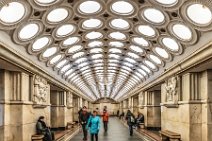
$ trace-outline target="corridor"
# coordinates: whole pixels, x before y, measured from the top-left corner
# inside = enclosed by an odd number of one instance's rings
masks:
[[[146,137],[141,138],[137,135],[134,133],[135,134],[131,137],[130,137],[128,132],[128,128],[123,125],[117,118],[110,118],[109,124],[109,128],[108,133],[104,133],[104,130],[102,124],[101,125],[101,129],[99,135],[99,141],[151,141],[151,140],[146,138]],[[82,134],[83,134],[81,130],[80,133],[70,140],[71,141],[81,141],[83,136]]]

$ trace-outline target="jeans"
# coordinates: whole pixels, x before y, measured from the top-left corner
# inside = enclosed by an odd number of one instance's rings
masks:
[[[103,121],[104,125],[104,129],[106,133],[108,129],[108,121]]]
[[[133,134],[133,125],[129,125],[130,136],[134,135]]]
[[[86,140],[87,140],[87,133],[86,124],[82,124],[83,135],[84,135],[83,139]]]
[[[94,135],[95,137],[95,141],[98,141],[98,133],[96,134],[91,134],[91,141],[94,141]]]

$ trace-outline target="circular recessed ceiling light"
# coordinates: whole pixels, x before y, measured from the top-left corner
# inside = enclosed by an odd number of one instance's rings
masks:
[[[82,49],[83,47],[80,45],[77,45],[73,46],[68,49],[68,53],[73,53]]]
[[[131,40],[136,44],[144,47],[148,47],[149,45],[148,41],[145,39],[141,37],[135,37]]]
[[[120,58],[120,56],[116,54],[109,54],[109,56],[108,54],[109,58],[113,58],[118,59]]]
[[[57,29],[56,34],[57,37],[62,37],[72,34],[76,29],[76,28],[74,25],[70,24],[65,24],[63,25],[62,25]]]
[[[86,54],[83,52],[79,52],[75,54],[71,57],[74,59],[75,59],[84,55]]]
[[[67,71],[67,70],[71,68],[71,65],[69,64],[67,65],[66,65],[62,68],[61,68],[60,72],[63,73]]]
[[[126,39],[126,35],[120,32],[113,32],[109,34],[109,37],[113,39],[120,40],[125,40]]]
[[[142,48],[138,46],[132,45],[131,44],[130,49],[133,50],[134,52],[143,53],[144,52]]]
[[[123,52],[119,49],[115,48],[113,48],[109,49],[109,52],[112,53],[121,53]]]
[[[65,64],[69,61],[65,59],[61,61],[56,65],[56,68],[60,68],[65,65]]]
[[[135,63],[137,62],[133,59],[129,58],[125,58],[125,60],[131,63]]]
[[[53,4],[59,0],[35,0],[35,4],[36,3],[42,6],[48,6],[52,4]]]
[[[179,0],[155,0],[159,3],[165,5],[171,6],[175,5],[178,1]]]
[[[94,59],[98,59],[103,57],[103,55],[101,54],[94,54],[96,55],[92,55],[91,58]]]
[[[48,13],[47,18],[48,21],[53,23],[57,23],[62,21],[66,19],[68,17],[69,13],[67,9],[63,8],[58,8],[54,9],[50,12]]]
[[[123,47],[124,45],[122,42],[114,41],[110,42],[109,41],[109,46],[114,47]]]
[[[138,59],[140,57],[136,54],[131,52],[128,52],[127,55],[133,58]]]
[[[130,15],[134,12],[134,8],[133,5],[126,1],[116,1],[118,2],[114,2],[111,6],[111,11],[116,14],[125,15]]]
[[[187,7],[187,15],[191,21],[197,24],[203,25],[211,23],[212,17],[212,13],[210,9],[205,5],[199,4],[193,4]]]
[[[86,38],[91,40],[95,39],[99,39],[103,37],[103,34],[99,32],[93,31],[88,33],[85,35]]]
[[[165,19],[165,17],[163,13],[159,10],[154,8],[148,8],[146,9],[145,9],[143,13],[146,20],[147,20],[154,23],[159,24],[163,23]]]
[[[173,25],[172,29],[174,34],[179,38],[182,40],[186,40],[187,41],[192,39],[192,32],[189,27],[186,26],[182,24],[176,24],[174,25]]]
[[[157,54],[163,58],[168,59],[169,57],[169,55],[166,50],[159,47],[155,47],[155,50]]]
[[[147,67],[144,65],[139,66],[148,73],[151,73],[151,70]]]
[[[57,47],[51,47],[47,49],[46,50],[43,54],[43,57],[46,58],[47,58],[53,55],[57,52]]]
[[[156,33],[155,31],[151,26],[147,25],[140,25],[137,27],[137,31],[141,34],[148,37],[155,37]]]
[[[85,20],[82,24],[82,27],[85,29],[95,29],[100,28],[103,24],[101,20],[97,19],[87,19],[89,20]]]
[[[20,31],[18,35],[21,40],[29,40],[36,36],[36,35],[39,31],[39,26],[38,25],[34,23],[31,23],[23,27]]]
[[[39,51],[40,50],[49,44],[50,40],[48,37],[43,37],[39,38],[36,40],[35,41],[32,45],[32,50],[35,51]]]
[[[86,2],[82,2],[79,6],[79,9],[77,9],[81,12],[79,13],[90,14],[94,14],[99,12],[102,8],[100,4],[101,3],[99,3],[96,1],[84,1]]]
[[[103,42],[99,41],[93,41],[87,44],[89,45],[87,46],[92,47],[99,47],[103,46]]]
[[[101,48],[94,48],[90,50],[90,53],[99,53],[103,52],[103,49]]]
[[[130,26],[129,22],[123,19],[114,19],[110,22],[110,26],[115,29],[118,30],[126,30],[130,28]]]
[[[147,60],[144,60],[144,63],[152,69],[154,69],[152,70],[156,69],[156,66],[151,62]]]
[[[165,47],[172,51],[176,52],[179,51],[180,48],[178,44],[174,39],[167,37],[166,37],[162,39],[162,43],[163,43]]]
[[[67,38],[66,40],[64,40],[62,44],[64,45],[62,46],[69,46],[74,44],[78,42],[79,42],[80,38],[79,40],[79,37],[71,37]]]
[[[57,55],[50,60],[50,63],[51,65],[54,64],[59,61],[62,57],[62,56],[63,55],[59,54]]]
[[[5,5],[2,8],[1,6],[0,13],[0,20],[5,24],[13,24],[19,21],[24,17],[26,10],[23,4],[18,2],[13,2],[9,3]]]
[[[163,64],[162,63],[161,58],[160,60],[157,56],[150,54],[149,57],[152,61],[159,65]]]

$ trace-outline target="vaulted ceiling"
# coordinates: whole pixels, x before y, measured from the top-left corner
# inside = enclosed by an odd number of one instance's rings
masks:
[[[175,56],[180,56],[185,53],[185,48],[189,47],[198,43],[199,37],[205,32],[212,29],[211,23],[212,21],[211,2],[198,0],[102,0],[7,0],[0,0],[0,29],[10,35],[11,41],[26,48],[26,53],[37,57],[39,61],[45,63],[47,67],[51,67],[63,78],[82,92],[94,100],[103,97],[109,97],[116,100],[120,98],[150,78],[161,69],[165,67],[167,63],[175,61]]]

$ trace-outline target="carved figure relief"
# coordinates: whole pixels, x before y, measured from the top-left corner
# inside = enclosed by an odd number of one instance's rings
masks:
[[[46,104],[47,102],[47,98],[49,91],[49,86],[46,80],[43,78],[37,75],[36,74],[34,81],[34,102],[37,104]]]
[[[192,108],[191,112],[192,110],[191,115],[191,122],[194,123],[198,123],[199,119],[200,121],[201,109],[196,106],[192,107]]]
[[[72,93],[68,92],[67,95],[67,106],[68,108],[73,107],[73,97]]]
[[[178,96],[177,92],[178,94],[177,89],[177,78],[175,77],[173,77],[169,79],[168,80],[165,85],[166,95],[166,101],[168,102],[172,101],[171,102],[177,103],[178,101]]]

